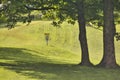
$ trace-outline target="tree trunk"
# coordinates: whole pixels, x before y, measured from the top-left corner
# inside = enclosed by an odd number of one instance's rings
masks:
[[[104,20],[103,35],[104,49],[104,51],[103,58],[99,65],[106,68],[113,68],[117,66],[116,63],[115,54],[114,39],[115,28],[114,23],[114,17],[113,10],[114,12],[113,0],[104,0]]]
[[[78,4],[78,18],[79,32],[79,38],[81,49],[81,61],[80,65],[88,66],[92,65],[89,59],[89,54],[87,41],[86,32],[86,28],[85,24],[86,20],[85,22],[84,11],[84,5],[83,0]]]

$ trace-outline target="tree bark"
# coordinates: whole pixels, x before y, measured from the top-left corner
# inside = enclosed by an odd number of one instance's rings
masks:
[[[91,66],[92,65],[89,59],[89,54],[87,41],[86,30],[86,28],[85,23],[86,23],[84,15],[84,5],[83,0],[81,2],[77,2],[79,3],[78,6],[78,18],[79,32],[79,38],[81,49],[81,61],[80,65],[89,66]]]
[[[100,66],[107,68],[113,68],[117,66],[116,63],[115,54],[114,39],[115,28],[114,23],[114,17],[113,10],[114,12],[113,0],[104,0],[104,23],[103,32],[103,36],[104,50],[103,58],[99,65]]]

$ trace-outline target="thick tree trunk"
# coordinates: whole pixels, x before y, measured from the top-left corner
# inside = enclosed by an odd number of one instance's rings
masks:
[[[84,11],[84,4],[82,0],[79,5],[78,16],[79,32],[79,38],[81,49],[81,61],[80,65],[88,66],[92,65],[90,62],[89,58],[89,54],[87,41],[86,32],[86,28],[85,24],[86,20],[85,22]]]
[[[104,51],[103,58],[99,65],[103,67],[109,68],[113,68],[116,67],[115,51],[114,44],[114,35],[115,31],[114,20],[114,14],[113,13],[114,9],[113,4],[113,0],[104,0],[104,20],[103,35],[104,49]]]

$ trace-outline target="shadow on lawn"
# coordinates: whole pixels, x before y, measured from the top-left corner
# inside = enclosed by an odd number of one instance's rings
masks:
[[[0,47],[0,59],[4,61],[8,61],[19,62],[17,61],[22,62],[31,62],[35,61],[36,62],[38,61],[47,62],[51,60],[46,57],[40,57],[45,55],[42,55],[42,53],[36,51],[30,50],[23,48],[14,48],[4,47]],[[31,54],[33,53],[35,53],[39,54],[39,56]]]
[[[37,79],[46,79],[51,80],[49,79],[53,80],[53,77],[54,79],[57,75],[57,79],[60,74],[62,75],[60,76],[64,75],[60,73],[62,73],[69,74],[70,71],[77,71],[76,69],[78,68],[73,68],[72,66],[74,65],[66,64],[61,64],[57,63],[57,64],[51,62],[50,59],[45,58],[35,55],[31,54],[31,53],[36,51],[27,50],[29,49],[19,48],[12,48],[2,47],[4,48],[0,48],[0,60],[2,60],[5,62],[0,62],[0,66],[2,66],[3,67],[14,71],[25,76],[26,76]],[[9,62],[9,61],[13,61],[14,62]]]
[[[33,56],[32,52],[36,52],[37,53],[36,51],[32,51],[27,49],[21,48],[9,48],[3,47],[5,48],[0,48],[0,60],[11,60],[15,61],[13,63],[5,61],[6,62],[0,62],[0,66],[16,72],[20,74],[32,78],[30,79],[45,80],[90,80],[88,79],[95,80],[119,80],[120,78],[119,76],[115,76],[119,74],[120,74],[120,70],[104,69],[97,68],[91,67],[83,67],[67,64],[59,64],[59,62],[55,64],[56,63],[51,63],[53,62],[49,60],[51,59],[44,58],[40,56],[34,55]]]

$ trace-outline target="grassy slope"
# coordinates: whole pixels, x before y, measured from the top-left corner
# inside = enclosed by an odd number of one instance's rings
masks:
[[[17,25],[21,25],[19,28],[19,26],[11,30],[6,30],[8,29],[2,28],[0,30],[0,66],[1,64],[0,71],[0,80],[90,80],[88,79],[95,80],[116,80],[120,79],[120,77],[116,75],[120,73],[120,71],[116,69],[117,70],[107,69],[109,70],[97,68],[82,67],[71,65],[72,64],[78,64],[80,61],[80,53],[79,42],[77,38],[78,34],[78,30],[77,23],[75,26],[64,23],[61,28],[52,27],[52,25],[50,25],[50,22],[44,21],[37,21],[32,23],[28,26],[19,24]],[[94,64],[98,64],[100,61],[102,57],[102,52],[103,54],[102,48],[103,44],[102,43],[102,31],[97,30],[90,27],[88,27],[87,30],[89,48],[91,60]],[[120,57],[119,51],[120,45],[119,41],[114,43],[116,43],[116,49],[117,61],[120,65],[120,61],[119,57]],[[49,44],[47,47],[44,37],[45,39],[44,33],[46,33],[47,32],[51,33],[50,34],[50,39]]]

